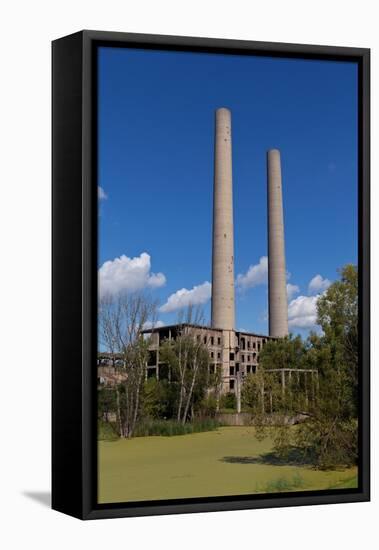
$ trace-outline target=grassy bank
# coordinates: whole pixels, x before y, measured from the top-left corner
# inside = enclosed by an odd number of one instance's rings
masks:
[[[99,441],[99,502],[113,502],[243,494],[327,489],[332,488],[357,487],[356,469],[329,471],[317,471],[304,464],[278,465],[273,458],[272,449],[272,442],[269,438],[259,441],[255,438],[255,429],[251,427],[223,427],[216,430],[202,433],[193,433],[179,437],[152,436],[148,437],[137,437],[130,440]]]
[[[98,440],[101,441],[115,441],[119,439],[119,435],[118,435],[115,423],[106,422],[102,421],[98,421]]]
[[[133,434],[133,437],[162,436],[168,437],[217,430],[222,425],[218,420],[208,418],[203,420],[197,420],[193,422],[189,422],[184,425],[173,420],[154,420],[150,419],[139,422]],[[115,423],[100,421],[98,423],[98,439],[102,441],[114,441],[119,439]]]

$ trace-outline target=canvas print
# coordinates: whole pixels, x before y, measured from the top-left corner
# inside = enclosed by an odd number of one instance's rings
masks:
[[[359,371],[358,306],[358,67],[356,62],[102,46],[97,51],[98,273],[98,352],[97,356],[98,504],[218,497],[329,491],[358,488]]]

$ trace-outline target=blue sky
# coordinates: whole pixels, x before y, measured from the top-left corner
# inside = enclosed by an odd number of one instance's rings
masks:
[[[266,150],[277,147],[281,150],[288,282],[293,286],[289,301],[290,328],[305,335],[313,327],[316,297],[337,277],[337,268],[357,260],[357,67],[354,63],[140,50],[104,47],[99,49],[99,165],[99,268],[102,287],[109,292],[146,288],[162,305],[159,318],[164,324],[175,322],[179,311],[175,307],[190,301],[204,302],[205,318],[209,320],[211,266],[214,111],[219,107],[228,107],[232,113],[235,262],[235,276],[242,275],[236,289],[236,327],[267,334],[267,279],[264,259],[267,253],[266,176]]]

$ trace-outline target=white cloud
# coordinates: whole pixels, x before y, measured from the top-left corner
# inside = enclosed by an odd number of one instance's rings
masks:
[[[331,281],[326,278],[323,278],[321,275],[317,274],[316,276],[312,278],[308,286],[309,295],[310,294],[315,294],[320,293],[324,291],[332,284]]]
[[[288,283],[286,287],[287,289],[287,297],[288,301],[292,300],[293,296],[299,293],[300,289],[299,286],[289,283]]]
[[[204,304],[211,298],[211,283],[207,281],[202,284],[195,286],[190,290],[183,288],[170,295],[166,303],[160,307],[160,311],[165,313],[170,312],[184,308],[190,305],[197,305]]]
[[[98,199],[101,200],[106,200],[108,197],[104,190],[101,186],[98,186]]]
[[[144,252],[139,256],[134,258],[130,258],[125,255],[123,255],[110,261],[106,261],[100,268],[98,273],[99,289],[100,296],[109,295],[113,295],[123,291],[128,291],[132,292],[146,288],[155,288],[163,286],[167,280],[163,273],[151,273],[151,259],[149,254]]]
[[[289,301],[288,310],[288,323],[290,328],[309,329],[316,329],[317,325],[317,302],[320,296],[324,294],[332,282],[318,274],[309,281],[308,289],[309,295],[305,296],[301,295],[294,299],[288,287],[294,286],[296,286],[296,293],[300,290],[296,285],[287,284],[287,292]]]
[[[165,326],[164,322],[160,320],[155,321],[157,322],[147,321],[145,322],[143,326],[144,331],[145,330],[153,328],[155,329],[158,328]]]
[[[261,257],[258,264],[250,266],[248,270],[245,274],[238,274],[236,281],[236,285],[242,289],[250,288],[262,284],[267,284],[268,265],[268,261],[267,256],[263,256],[265,257]]]
[[[299,296],[289,302],[288,309],[288,323],[290,327],[303,328],[311,328],[315,327],[317,319],[317,302],[319,295],[315,296]]]

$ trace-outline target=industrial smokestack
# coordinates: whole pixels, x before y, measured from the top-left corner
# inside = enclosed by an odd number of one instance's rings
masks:
[[[269,293],[269,335],[275,337],[283,337],[288,335],[288,317],[286,283],[286,273],[283,216],[282,188],[281,169],[281,162],[279,150],[273,149],[268,151],[267,156],[267,178],[268,208],[268,271]]]
[[[235,325],[234,273],[234,250],[233,217],[232,174],[231,116],[230,111],[224,107],[216,110],[215,121],[215,147],[214,170],[213,235],[212,264],[212,327],[227,330],[233,330]]]

